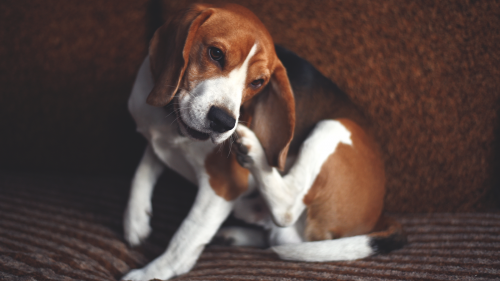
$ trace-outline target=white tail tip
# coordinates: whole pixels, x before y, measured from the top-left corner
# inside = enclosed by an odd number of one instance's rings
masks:
[[[279,255],[281,259],[288,260],[318,262],[348,260],[354,260],[364,258],[376,253],[371,246],[371,237],[364,235],[360,235],[358,236],[329,240],[282,245],[270,248]]]

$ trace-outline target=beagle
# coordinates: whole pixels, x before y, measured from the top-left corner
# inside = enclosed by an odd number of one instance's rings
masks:
[[[139,70],[128,105],[139,131],[149,142],[133,178],[129,201],[124,216],[124,237],[132,247],[139,244],[150,234],[151,195],[156,181],[166,166],[198,185],[199,190],[191,210],[171,240],[165,252],[143,268],[130,271],[122,280],[168,279],[187,272],[191,269],[207,243],[212,240],[221,225],[232,211],[237,218],[265,227],[270,239],[265,242],[255,229],[233,228],[221,229],[217,235],[237,245],[261,246],[268,243],[282,259],[305,261],[355,260],[403,246],[404,236],[398,223],[381,218],[385,188],[384,168],[380,153],[363,115],[337,86],[318,72],[312,65],[290,52],[273,44],[272,38],[260,20],[246,8],[231,4],[220,6],[197,4],[178,14],[168,23],[158,29],[151,40],[149,52]]]

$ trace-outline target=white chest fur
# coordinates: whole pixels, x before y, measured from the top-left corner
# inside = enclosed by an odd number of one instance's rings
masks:
[[[128,103],[129,110],[136,122],[137,129],[148,141],[157,157],[166,165],[187,179],[194,183],[198,183],[198,178],[204,169],[204,162],[206,155],[215,149],[216,145],[209,141],[194,141],[179,135],[176,122],[176,116],[172,113],[168,113],[162,108],[150,106],[146,102],[147,97],[153,87],[153,81],[150,69],[149,57],[146,57],[141,66]]]

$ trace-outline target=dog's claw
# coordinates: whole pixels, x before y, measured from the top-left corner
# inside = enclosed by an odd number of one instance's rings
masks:
[[[210,243],[210,245],[225,246],[230,246],[234,245],[235,241],[235,239],[231,237],[227,237],[220,235],[222,236],[215,236]]]
[[[234,133],[235,137],[236,157],[237,161],[242,167],[249,168],[249,166],[253,165],[254,161],[250,155],[249,156],[250,148],[248,145],[243,144],[245,136],[236,132]]]
[[[237,146],[238,152],[242,154],[246,154],[244,155],[248,154],[249,150],[248,147],[240,143],[238,143]]]
[[[141,269],[133,269],[120,279],[123,281],[127,280],[134,281],[141,281],[155,279],[155,280],[159,279],[163,280],[172,278],[175,274],[173,270],[164,265],[159,265],[153,261],[153,262],[149,264],[145,267]]]
[[[240,124],[237,129],[235,133],[235,140],[236,148],[235,150],[237,162],[243,167],[249,169],[255,165],[255,156],[264,153],[259,150],[260,144],[257,138],[251,130],[245,126]]]
[[[252,158],[250,156],[241,154],[237,154],[236,157],[238,163],[243,167],[248,167],[250,165],[254,164],[254,162]]]

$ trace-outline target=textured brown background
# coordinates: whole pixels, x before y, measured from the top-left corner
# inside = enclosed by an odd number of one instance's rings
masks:
[[[169,240],[188,212],[197,188],[183,181],[187,188],[180,191],[169,184],[171,175],[166,175],[160,179],[161,185],[155,189],[153,200],[152,234],[141,247],[131,248],[124,242],[122,234],[122,215],[129,195],[120,191],[130,182],[122,177],[70,176],[54,176],[27,174],[5,174],[0,171],[0,281],[68,281],[77,280],[100,281],[112,281],[122,276],[131,269],[143,266],[164,251]],[[400,214],[395,217],[402,225],[409,242],[404,248],[392,252],[355,261],[333,262],[298,262],[281,260],[270,250],[245,247],[211,246],[205,248],[194,268],[188,273],[173,280],[206,280],[299,281],[364,280],[375,281],[398,280],[460,280],[487,281],[500,279],[500,213],[436,213],[432,214]]]
[[[127,110],[126,102],[138,68],[146,53],[147,37],[147,1],[47,1],[3,1],[0,5],[0,117],[1,134],[0,143],[1,166],[5,168],[82,173],[117,173],[125,171],[131,173],[142,152],[141,138],[134,132],[135,128]]]
[[[269,29],[276,42],[303,56],[335,82],[362,107],[373,120],[385,159],[388,180],[387,209],[391,211],[448,211],[484,209],[492,204],[492,187],[498,183],[498,142],[500,83],[500,3],[496,1],[423,1],[413,2],[391,1],[237,1],[255,12]],[[4,1],[0,6],[0,143],[0,168],[6,169],[94,174],[131,174],[145,144],[134,131],[134,126],[126,111],[126,101],[137,69],[146,52],[147,41],[154,28],[174,10],[195,1],[70,1]]]

